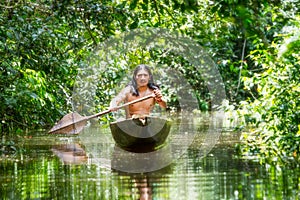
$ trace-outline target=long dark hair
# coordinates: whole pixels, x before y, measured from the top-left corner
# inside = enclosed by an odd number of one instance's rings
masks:
[[[150,89],[154,90],[155,89],[159,89],[159,86],[156,84],[154,82],[153,76],[151,71],[148,65],[140,64],[134,69],[133,76],[131,80],[128,85],[129,86],[131,87],[131,93],[135,96],[139,96],[139,93],[137,83],[135,78],[137,74],[140,70],[146,70],[148,73],[150,78],[148,83],[147,85]]]

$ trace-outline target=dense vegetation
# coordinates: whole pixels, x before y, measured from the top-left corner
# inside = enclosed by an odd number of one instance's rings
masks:
[[[269,157],[284,158],[298,157],[300,152],[299,145],[300,130],[299,117],[300,108],[299,63],[299,18],[297,1],[270,0],[256,1],[223,0],[217,1],[197,0],[130,1],[123,0],[115,1],[100,1],[95,0],[81,1],[71,0],[67,1],[30,0],[26,1],[3,1],[0,6],[0,54],[1,58],[0,69],[0,94],[1,104],[0,129],[2,133],[49,127],[72,109],[71,98],[75,78],[79,69],[87,66],[86,59],[97,46],[112,36],[131,30],[148,27],[157,27],[179,32],[191,38],[204,48],[216,63],[223,79],[227,96],[231,106],[240,111],[248,123],[255,128],[244,134],[246,146],[242,149],[245,154],[254,153]],[[164,50],[142,49],[125,54],[122,61],[116,58],[113,65],[104,73],[101,80],[102,90],[97,90],[97,95],[102,103],[100,109],[106,106],[111,96],[107,90],[113,88],[129,70],[139,63],[164,64],[173,63],[174,68],[183,67],[181,71],[193,85],[201,110],[209,110],[210,97],[204,84],[197,74],[193,74],[193,67],[182,58],[164,54]],[[176,106],[176,99],[171,99],[172,105]]]

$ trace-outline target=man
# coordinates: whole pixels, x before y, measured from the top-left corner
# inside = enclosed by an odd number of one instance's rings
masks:
[[[155,98],[146,99],[146,100],[129,105],[126,109],[126,118],[137,118],[149,115],[151,111],[156,103],[162,108],[166,108],[166,101],[163,99],[162,94],[159,88],[153,81],[153,77],[150,69],[148,66],[141,64],[136,67],[134,71],[132,79],[128,85],[113,99],[110,104],[110,109],[113,111],[117,110],[114,108],[122,102],[130,102],[132,101],[154,93],[155,94]]]

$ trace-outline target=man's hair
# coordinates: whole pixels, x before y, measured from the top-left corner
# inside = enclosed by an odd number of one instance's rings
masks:
[[[131,93],[135,96],[139,96],[139,93],[137,83],[135,78],[137,74],[140,70],[146,70],[148,73],[150,78],[148,83],[147,86],[151,89],[159,89],[159,86],[156,84],[154,82],[153,76],[149,66],[148,66],[144,64],[139,64],[134,70],[132,79],[129,83],[128,86],[131,86]]]

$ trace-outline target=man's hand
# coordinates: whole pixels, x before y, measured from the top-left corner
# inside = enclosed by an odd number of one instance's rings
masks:
[[[111,111],[116,111],[119,109],[117,107],[118,105],[115,99],[113,99],[110,104],[109,109]]]
[[[118,110],[118,108],[114,107],[109,107],[109,110],[113,112]]]
[[[162,96],[163,98],[161,91],[158,89],[157,89],[153,90],[153,91],[155,95],[155,99],[157,102],[161,102],[162,100]]]

